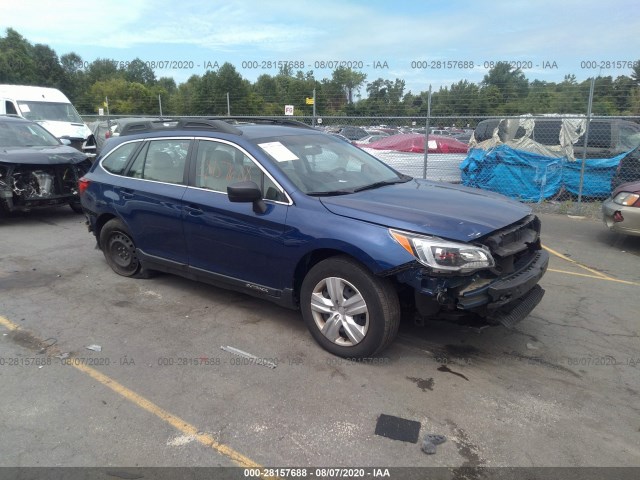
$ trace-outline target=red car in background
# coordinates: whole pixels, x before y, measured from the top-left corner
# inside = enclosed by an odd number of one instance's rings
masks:
[[[425,134],[398,134],[367,144],[355,144],[400,172],[418,178],[422,178],[424,171]],[[427,159],[427,172],[426,179],[431,180],[457,183],[461,181],[459,165],[466,157],[468,145],[450,136],[429,135],[427,145],[428,150]]]

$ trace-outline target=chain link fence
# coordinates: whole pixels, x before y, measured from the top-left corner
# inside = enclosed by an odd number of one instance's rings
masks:
[[[493,191],[542,208],[556,206],[555,210],[576,211],[591,210],[594,215],[599,215],[599,205],[619,184],[640,180],[640,117],[610,117],[579,115],[520,115],[493,117],[467,116],[397,117],[328,117],[296,116],[269,117],[301,121],[351,142],[401,172],[414,177],[457,184]],[[93,127],[99,144],[108,129],[105,117],[85,116],[85,121]],[[233,117],[249,123],[253,117]],[[117,126],[118,120],[111,116],[109,123]]]
[[[623,183],[640,179],[640,157],[636,148],[640,143],[640,117],[591,117],[576,115],[523,115],[519,116],[485,117],[375,118],[353,118],[331,119],[331,125],[325,126],[328,131],[342,135],[403,173],[418,177],[454,183],[495,191],[525,202],[540,202],[552,200],[600,200],[609,196],[613,188]]]

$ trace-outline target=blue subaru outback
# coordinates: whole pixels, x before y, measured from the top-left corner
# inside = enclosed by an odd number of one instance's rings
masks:
[[[163,271],[255,295],[290,308],[299,308],[314,339],[327,350],[342,357],[368,357],[386,348],[396,336],[402,312],[409,311],[421,318],[440,318],[456,321],[471,316],[489,323],[511,326],[528,315],[545,293],[538,283],[546,271],[549,257],[540,244],[540,222],[527,206],[496,194],[452,185],[431,182],[404,176],[353,145],[298,122],[267,119],[241,123],[220,119],[185,119],[168,122],[143,121],[107,142],[99,159],[79,183],[82,206],[107,263],[119,275],[144,278],[151,271]]]

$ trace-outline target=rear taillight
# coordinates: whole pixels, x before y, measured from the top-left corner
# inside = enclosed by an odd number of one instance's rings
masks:
[[[83,177],[79,179],[78,184],[78,188],[79,194],[83,194],[86,191],[90,184],[90,181],[84,177]]]
[[[105,133],[105,139],[109,139],[111,136],[111,131],[109,130],[108,129]]]

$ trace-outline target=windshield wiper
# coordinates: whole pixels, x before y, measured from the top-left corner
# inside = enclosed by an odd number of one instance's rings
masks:
[[[354,190],[335,190],[331,191],[324,191],[310,192],[306,192],[307,195],[312,196],[334,196],[350,194],[354,193]]]
[[[400,183],[405,183],[413,178],[409,176],[404,175],[401,177],[396,179],[383,181],[375,182],[371,184],[360,187],[354,189],[353,192],[357,192],[370,189],[374,189],[380,187]]]

